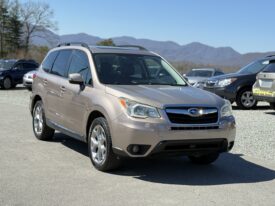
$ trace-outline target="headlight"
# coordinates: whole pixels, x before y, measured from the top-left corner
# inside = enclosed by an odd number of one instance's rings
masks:
[[[157,109],[157,108],[142,104],[130,100],[125,98],[119,98],[120,104],[121,104],[123,108],[125,108],[128,115],[132,117],[139,118],[160,118],[160,115]]]
[[[237,79],[235,78],[229,78],[227,79],[219,80],[216,84],[217,87],[224,87],[229,85],[235,81]]]
[[[231,101],[225,100],[225,104],[222,106],[221,111],[221,117],[226,117],[231,116],[233,115],[232,110],[232,106],[230,102]]]

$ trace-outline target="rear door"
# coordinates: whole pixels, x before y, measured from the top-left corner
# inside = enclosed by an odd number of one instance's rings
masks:
[[[92,82],[91,77],[91,73],[89,65],[89,61],[86,53],[80,50],[74,50],[72,56],[71,61],[69,66],[68,75],[73,73],[77,73],[81,74],[83,79],[85,83],[85,87],[84,90],[81,90],[80,85],[71,84],[67,81],[65,85],[66,91],[62,93],[62,97],[64,112],[64,121],[65,119],[64,126],[70,129],[72,132],[81,136],[85,135],[82,130],[83,130],[83,126],[85,119],[85,115],[86,109],[89,104],[89,100],[88,95],[92,95],[92,90],[91,84]]]
[[[60,50],[57,56],[50,72],[50,74],[47,79],[47,90],[48,90],[46,95],[47,103],[48,114],[51,121],[55,124],[60,125],[58,126],[63,126],[65,121],[64,118],[64,112],[65,112],[63,103],[65,103],[62,101],[63,95],[64,91],[65,93],[66,88],[65,86],[68,81],[67,76],[68,70],[68,66],[71,56],[72,50]]]

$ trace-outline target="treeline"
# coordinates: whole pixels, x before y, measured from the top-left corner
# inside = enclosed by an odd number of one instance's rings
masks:
[[[25,3],[21,4],[18,0],[0,0],[0,58],[26,58],[30,56],[30,48],[44,51],[46,48],[39,48],[31,46],[31,40],[33,37],[46,38],[46,29],[56,29],[56,23],[52,21],[53,16],[53,12],[47,3],[29,1]]]

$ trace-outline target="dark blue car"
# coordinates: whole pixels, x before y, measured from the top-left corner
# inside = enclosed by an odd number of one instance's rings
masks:
[[[21,84],[23,81],[23,76],[28,72],[34,70],[39,67],[39,64],[33,60],[25,60],[21,59],[23,60],[0,60],[0,87],[6,89],[8,89],[16,87],[17,84]]]

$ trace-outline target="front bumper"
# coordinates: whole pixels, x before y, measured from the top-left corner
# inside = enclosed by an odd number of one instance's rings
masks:
[[[203,87],[204,90],[211,92],[223,98],[227,99],[232,102],[234,102],[236,98],[236,91],[232,88],[229,86],[225,86],[227,87]]]
[[[23,84],[26,88],[27,87],[31,88],[32,86],[33,80],[31,79],[25,78],[24,76],[23,80]]]
[[[254,89],[253,87],[253,94],[254,98],[258,101],[260,101],[273,102],[271,103],[275,102],[275,91],[268,89],[270,90],[255,87]]]
[[[164,119],[150,120],[152,121],[146,120],[133,119],[123,114],[111,123],[112,145],[113,143],[114,152],[120,155],[135,157],[145,157],[165,152],[172,153],[178,152],[182,154],[192,153],[215,152],[213,151],[222,152],[229,151],[232,147],[235,139],[236,133],[235,120],[233,116],[220,119],[217,124],[205,125],[185,125],[173,124]],[[211,148],[211,144],[203,144],[210,141],[221,141],[220,147]],[[135,146],[140,146],[141,152],[133,153],[131,149]],[[205,145],[201,149],[200,145]],[[168,149],[165,147],[172,148],[172,150]]]

